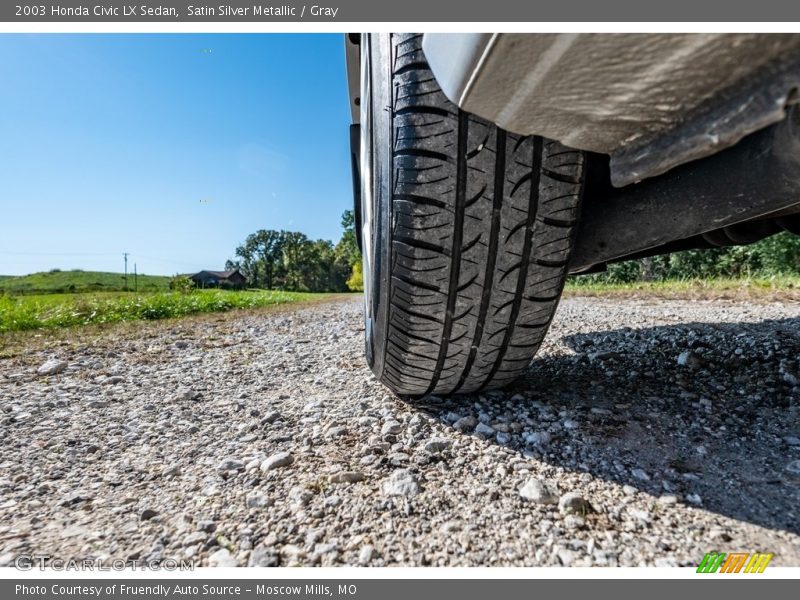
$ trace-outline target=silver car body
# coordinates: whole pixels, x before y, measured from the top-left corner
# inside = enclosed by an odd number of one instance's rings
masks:
[[[611,182],[618,187],[661,174],[674,167],[730,147],[745,136],[784,118],[786,106],[796,101],[800,80],[800,34],[663,34],[519,33],[477,34],[424,34],[423,48],[434,75],[448,98],[460,107],[516,133],[541,135],[575,148],[610,155]],[[352,97],[357,97],[357,55],[349,58]]]

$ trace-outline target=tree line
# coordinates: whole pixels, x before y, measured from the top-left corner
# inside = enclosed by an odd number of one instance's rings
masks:
[[[311,240],[304,233],[281,230],[261,230],[249,235],[235,251],[235,259],[227,260],[226,269],[238,268],[247,279],[249,287],[294,291],[329,292],[363,291],[363,284],[361,256],[357,245],[353,211],[344,211],[341,222],[343,230],[341,238],[335,245],[327,240]],[[750,277],[767,278],[775,276],[800,274],[800,237],[789,233],[780,233],[751,245],[686,251],[610,264],[606,272],[572,278],[575,283],[630,283],[638,281],[661,281],[689,279],[734,278]]]
[[[335,245],[329,240],[311,240],[304,233],[281,230],[259,230],[249,235],[235,250],[235,258],[226,261],[226,269],[238,268],[246,278],[249,287],[294,291],[323,292],[361,291],[363,287],[361,275],[361,258],[356,239],[353,211],[344,211],[341,222],[343,230],[342,238]]]
[[[800,274],[800,236],[784,232],[767,238],[751,245],[682,251],[671,254],[631,260],[609,265],[606,272],[590,275],[573,277],[573,283],[631,283],[639,281],[661,281],[689,279],[738,278],[764,278]]]

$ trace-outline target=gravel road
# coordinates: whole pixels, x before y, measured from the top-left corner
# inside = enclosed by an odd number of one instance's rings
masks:
[[[27,335],[25,349],[0,361],[0,564],[12,564],[16,555],[33,552],[61,558],[196,559],[199,565],[603,565],[696,565],[707,550],[775,553],[772,565],[800,566],[800,309],[797,304],[569,298],[563,302],[545,344],[526,377],[507,390],[446,399],[430,397],[407,403],[374,382],[362,358],[361,302],[350,298],[259,313],[231,313],[174,321]]]

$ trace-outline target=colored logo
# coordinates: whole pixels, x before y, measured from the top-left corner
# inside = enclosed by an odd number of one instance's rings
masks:
[[[697,568],[697,573],[763,573],[769,563],[774,555],[771,553],[729,553],[711,552],[706,554]]]

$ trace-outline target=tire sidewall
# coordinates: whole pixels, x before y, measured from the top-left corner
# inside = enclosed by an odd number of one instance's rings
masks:
[[[368,151],[362,155],[362,161],[367,161],[361,172],[370,171],[367,179],[362,175],[361,203],[371,203],[369,209],[362,204],[362,215],[371,213],[371,223],[362,229],[362,243],[366,249],[368,244],[371,260],[363,274],[370,280],[365,282],[365,339],[367,362],[374,373],[379,379],[383,376],[385,345],[388,333],[388,310],[391,280],[391,262],[392,134],[393,106],[391,86],[391,43],[390,34],[365,34],[361,50],[367,54],[361,65],[367,72],[369,93],[365,94],[362,83],[362,98],[369,97],[368,120],[362,119],[362,139],[368,137]]]

